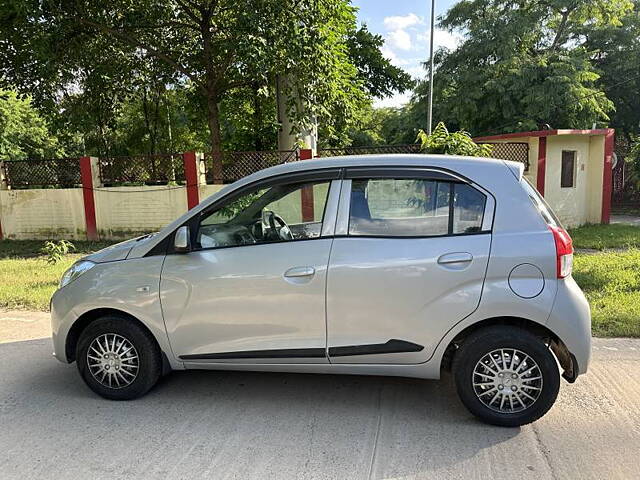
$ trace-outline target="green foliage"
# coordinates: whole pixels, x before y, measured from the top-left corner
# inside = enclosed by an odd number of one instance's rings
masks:
[[[75,251],[75,246],[70,242],[66,240],[61,240],[56,242],[54,241],[46,241],[41,251],[47,258],[47,263],[52,264],[56,264],[72,251]]]
[[[61,156],[64,152],[55,137],[50,134],[47,123],[32,106],[30,98],[19,98],[15,92],[0,89],[0,160],[12,160]]]
[[[491,156],[492,146],[487,144],[476,144],[467,132],[461,131],[450,133],[442,122],[440,121],[430,136],[422,130],[419,131],[417,139],[421,144],[421,150],[426,153],[483,157]]]
[[[635,177],[636,183],[638,188],[640,188],[640,135],[635,138],[625,159],[626,162],[630,165]]]
[[[371,33],[365,24],[360,28],[350,33],[347,40],[347,44],[349,56],[358,70],[358,78],[364,85],[367,91],[374,97],[381,98],[391,95],[395,91],[402,93],[415,85],[410,75],[401,69],[391,64],[389,60],[385,58],[380,49],[385,44],[382,36]]]
[[[620,18],[620,24],[607,25],[597,29],[590,29],[585,46],[591,51],[596,52],[593,57],[593,61],[600,74],[598,84],[615,106],[615,113],[611,118],[611,126],[616,128],[616,137],[622,136],[629,140],[632,135],[640,135],[640,77],[640,0],[634,0],[634,9]]]
[[[222,222],[227,221],[232,219],[245,210],[255,202],[269,190],[267,189],[263,189],[244,195],[238,198],[232,202],[220,208],[215,214]]]
[[[0,11],[0,78],[22,93],[31,93],[37,106],[51,118],[52,128],[72,154],[115,155],[176,151],[183,148],[248,150],[275,148],[278,128],[276,109],[276,78],[287,76],[287,111],[299,130],[316,118],[329,142],[343,141],[346,131],[361,123],[361,112],[374,96],[411,87],[410,76],[390,64],[381,54],[382,38],[356,26],[355,9],[348,0],[260,0],[129,1],[33,2],[26,0],[7,0]]]

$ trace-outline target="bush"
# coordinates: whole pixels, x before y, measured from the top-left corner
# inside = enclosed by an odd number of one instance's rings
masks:
[[[75,246],[71,242],[64,240],[57,241],[59,242],[49,241],[45,242],[44,246],[40,251],[47,256],[47,263],[51,264],[55,264],[71,251],[75,251]]]
[[[421,129],[418,133],[417,139],[421,144],[421,150],[426,153],[431,153],[453,155],[485,157],[489,157],[492,152],[492,146],[485,144],[481,145],[474,142],[468,132],[461,131],[450,133],[443,122],[439,122],[430,136]]]

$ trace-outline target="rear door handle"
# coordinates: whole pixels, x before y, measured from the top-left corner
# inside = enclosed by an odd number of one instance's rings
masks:
[[[458,252],[452,253],[445,254],[439,257],[437,261],[440,265],[454,264],[467,263],[472,261],[473,257],[470,253],[464,252]]]
[[[315,268],[308,266],[303,266],[299,267],[294,267],[289,269],[285,272],[284,276],[289,278],[296,277],[304,277],[313,276],[315,273]]]

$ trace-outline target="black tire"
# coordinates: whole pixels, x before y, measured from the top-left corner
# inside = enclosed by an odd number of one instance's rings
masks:
[[[495,326],[482,329],[467,337],[455,355],[452,368],[459,397],[470,412],[486,423],[499,426],[514,427],[525,425],[535,421],[544,415],[552,406],[557,398],[560,382],[560,373],[554,356],[542,339],[523,329],[509,326]],[[481,401],[474,388],[474,373],[477,363],[491,352],[500,349],[516,349],[531,357],[537,364],[542,377],[541,389],[535,401],[519,412],[507,412],[494,410]],[[494,393],[490,393],[486,398],[493,397]],[[491,389],[491,386],[478,388]],[[498,385],[502,390],[506,386]]]
[[[156,384],[162,373],[162,359],[160,349],[156,341],[151,334],[134,320],[116,316],[111,315],[100,318],[92,322],[82,333],[78,341],[76,352],[76,361],[79,372],[86,384],[96,393],[105,398],[113,400],[129,400],[137,398],[145,394]],[[124,386],[118,387],[105,385],[98,380],[91,370],[87,354],[95,339],[100,338],[104,335],[115,334],[127,340],[135,349],[138,359],[138,369],[128,369],[136,373],[134,380]],[[96,355],[92,349],[92,356]]]

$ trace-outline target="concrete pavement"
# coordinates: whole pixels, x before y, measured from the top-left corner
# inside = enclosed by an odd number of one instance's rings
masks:
[[[433,381],[394,378],[225,372],[179,372],[166,377],[147,397],[131,402],[110,402],[96,397],[79,379],[74,365],[62,365],[52,358],[49,338],[0,344],[0,478],[5,479],[224,479],[386,479],[390,478],[469,479],[628,479],[640,477],[640,340],[596,339],[591,372],[572,386],[563,381],[556,407],[534,425],[511,430],[483,425],[470,416],[458,400],[450,378]]]
[[[40,338],[50,337],[51,331],[50,315],[48,312],[14,311],[8,311],[0,310],[0,343],[10,342]]]

